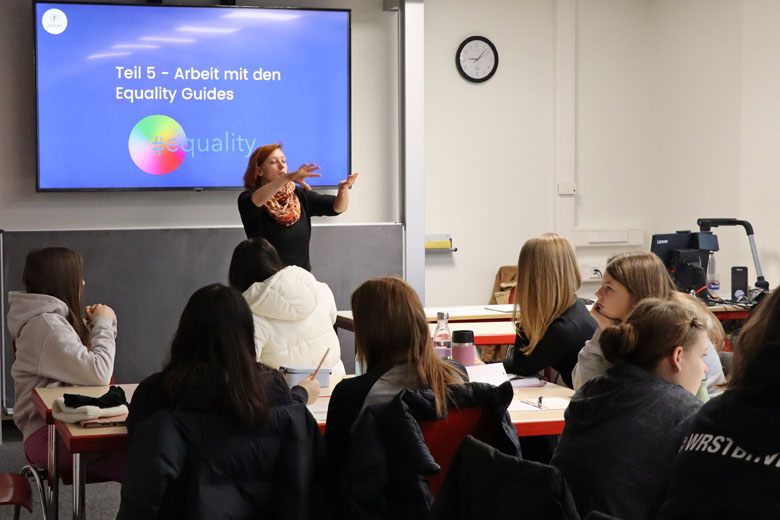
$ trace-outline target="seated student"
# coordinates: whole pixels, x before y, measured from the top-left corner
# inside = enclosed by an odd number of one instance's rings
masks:
[[[707,369],[704,391],[696,395],[706,403],[710,398],[720,395],[724,391],[726,384],[726,379],[718,352],[724,346],[726,339],[725,331],[720,321],[712,312],[702,300],[690,294],[675,290],[672,294],[672,299],[681,303],[694,306],[704,319],[707,336],[707,352],[704,358]]]
[[[216,283],[199,289],[190,298],[183,312],[171,346],[170,357],[162,371],[141,381],[132,397],[127,425],[130,444],[126,476],[122,488],[118,519],[143,518],[255,518],[283,509],[294,519],[302,504],[308,504],[312,461],[320,435],[315,421],[303,406],[284,406],[314,400],[320,395],[317,380],[305,379],[291,391],[280,373],[255,361],[252,315],[240,292]],[[274,467],[287,463],[297,470],[275,473]],[[279,456],[289,456],[291,460],[279,461]],[[289,501],[281,505],[276,500]]]
[[[638,520],[654,518],[664,477],[670,469],[686,423],[702,404],[694,395],[698,390],[706,368],[702,358],[706,351],[706,334],[701,316],[695,307],[668,300],[645,299],[638,304],[624,322],[602,332],[600,342],[606,359],[615,365],[602,376],[592,379],[575,393],[565,413],[565,427],[551,463],[562,471],[571,488],[579,512],[584,518],[590,511],[598,511],[620,518]]]
[[[734,345],[734,364],[729,376],[728,389],[724,394],[706,403],[694,419],[673,466],[667,496],[658,517],[663,520],[684,519],[737,518],[776,518],[780,513],[780,441],[780,405],[777,398],[780,384],[780,289],[775,289],[752,314],[740,332]]]
[[[517,433],[506,410],[514,395],[508,382],[499,387],[481,383],[462,384],[467,377],[454,366],[440,359],[434,351],[429,327],[421,301],[413,289],[404,281],[394,278],[380,278],[365,282],[355,290],[351,299],[355,328],[355,344],[357,359],[366,370],[365,374],[341,381],[333,390],[328,409],[326,436],[331,469],[338,486],[338,515],[347,518],[421,518],[426,516],[432,500],[431,492],[423,475],[433,475],[438,469],[423,438],[418,421],[433,421],[446,415],[448,404],[456,408],[485,407],[489,419],[482,423],[495,447],[510,455],[520,454]]]
[[[330,288],[324,283],[318,282],[310,272],[297,266],[285,267],[275,248],[266,239],[256,238],[243,241],[235,248],[229,270],[229,279],[231,286],[242,292],[253,313],[257,360],[272,368],[286,367],[316,367],[329,347],[330,349],[322,366],[331,368],[333,376],[343,376],[345,372],[340,356],[340,346],[337,335],[333,327],[336,317],[336,304]]]
[[[23,274],[24,292],[9,292],[8,328],[15,339],[16,357],[11,370],[15,389],[14,422],[23,434],[25,453],[29,463],[39,467],[46,467],[48,450],[48,434],[44,419],[38,413],[32,401],[32,390],[37,387],[51,387],[81,385],[108,385],[113,374],[117,325],[115,312],[109,307],[100,303],[83,308],[82,297],[84,282],[81,255],[60,246],[31,251],[26,258]],[[88,474],[97,479],[121,481],[124,468],[124,454],[114,454],[91,462],[88,467]],[[59,448],[59,471],[69,471],[72,466],[72,455],[62,443]]]
[[[582,301],[578,300],[575,293],[581,285],[580,273],[572,247],[566,239],[551,232],[529,239],[522,247],[518,261],[518,281],[515,296],[515,317],[518,329],[512,358],[504,361],[506,372],[529,377],[550,365],[555,369],[568,387],[572,387],[571,373],[576,363],[579,351],[596,330],[596,324]]]
[[[638,302],[645,298],[659,298],[666,299],[677,296],[678,292],[664,265],[655,254],[647,252],[630,252],[617,255],[608,260],[601,287],[596,293],[597,301],[591,310],[591,314],[599,325],[593,337],[587,341],[578,356],[578,361],[573,371],[572,377],[575,391],[592,378],[602,375],[610,365],[602,353],[599,341],[600,334],[606,328],[623,322]],[[705,360],[708,370],[707,388],[713,394],[722,391],[720,387],[724,380],[722,367],[717,353],[709,341]]]
[[[443,361],[435,354],[427,321],[421,301],[415,291],[405,281],[395,278],[379,278],[365,282],[356,289],[351,298],[355,329],[355,347],[357,359],[366,372],[358,377],[342,380],[333,390],[328,409],[326,434],[329,456],[334,466],[339,464],[349,441],[351,428],[366,407],[389,402],[403,389],[431,389],[435,398],[435,405],[439,416],[444,416],[447,407],[448,385],[462,383],[466,377],[455,366]]]

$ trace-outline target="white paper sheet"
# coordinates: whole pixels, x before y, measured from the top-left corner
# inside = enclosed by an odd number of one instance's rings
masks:
[[[498,386],[507,381],[508,379],[506,372],[502,363],[491,363],[489,364],[466,367],[470,382],[478,382],[487,383]]]
[[[561,410],[566,409],[569,403],[569,399],[549,397],[550,398],[543,398],[541,408],[538,407],[538,401],[533,399],[525,400],[513,400],[507,410],[511,412],[549,410]]]

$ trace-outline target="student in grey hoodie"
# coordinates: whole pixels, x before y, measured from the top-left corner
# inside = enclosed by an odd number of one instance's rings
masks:
[[[45,467],[47,459],[48,434],[44,419],[37,411],[32,401],[32,390],[37,387],[52,387],[74,385],[108,385],[113,372],[116,332],[116,315],[110,307],[100,303],[82,308],[83,271],[81,256],[67,248],[53,247],[30,252],[26,258],[23,279],[26,292],[9,292],[8,326],[14,338],[16,352],[11,371],[15,389],[14,422],[23,434],[25,451],[28,461],[39,467]],[[123,464],[107,457],[98,464],[90,464],[90,474],[102,480],[121,480]],[[62,443],[60,447],[59,467],[64,471],[70,468],[72,456]]]
[[[625,320],[638,302],[645,298],[686,298],[684,294],[678,292],[663,263],[654,253],[636,251],[616,255],[608,260],[600,289],[596,293],[597,300],[591,311],[591,315],[597,322],[598,328],[592,338],[587,341],[579,353],[577,362],[572,373],[573,387],[576,390],[591,379],[604,374],[610,365],[603,355],[599,340],[601,333],[605,328],[619,324]],[[712,341],[708,341],[707,354],[704,359],[707,366],[707,389],[711,397],[721,393],[725,378],[720,360],[713,344],[715,341],[720,347],[724,340],[724,335],[714,315],[706,311],[708,324],[708,329],[711,333]]]
[[[696,307],[671,300],[645,299],[637,305],[625,322],[601,331],[601,345],[605,358],[614,365],[603,376],[592,379],[576,392],[565,413],[565,427],[551,463],[562,471],[569,484],[580,514],[584,517],[591,511],[598,511],[620,518],[636,520],[651,519],[657,511],[666,476],[672,465],[675,453],[682,439],[685,426],[702,404],[694,396],[706,371],[704,360],[707,337],[703,317]]]

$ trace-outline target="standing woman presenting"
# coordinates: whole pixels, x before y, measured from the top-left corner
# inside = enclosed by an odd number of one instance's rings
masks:
[[[358,174],[353,173],[339,183],[337,196],[319,194],[312,191],[306,179],[322,176],[317,171],[321,168],[312,162],[304,164],[294,171],[288,173],[286,159],[280,143],[261,146],[252,153],[244,177],[245,191],[238,197],[238,206],[247,238],[264,238],[274,245],[285,265],[296,265],[311,271],[309,248],[312,216],[334,216],[346,211],[349,201],[348,189],[354,184]]]

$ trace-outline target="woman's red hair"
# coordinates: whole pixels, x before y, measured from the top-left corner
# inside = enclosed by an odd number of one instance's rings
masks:
[[[254,190],[260,187],[262,183],[261,179],[258,175],[258,171],[260,167],[270,155],[272,153],[276,150],[282,150],[282,143],[266,144],[259,147],[251,154],[243,179],[245,189],[250,190]]]

